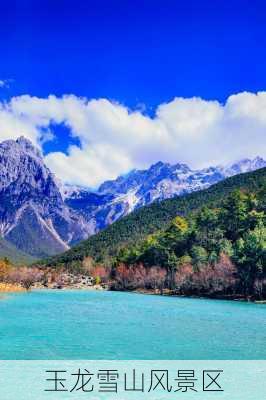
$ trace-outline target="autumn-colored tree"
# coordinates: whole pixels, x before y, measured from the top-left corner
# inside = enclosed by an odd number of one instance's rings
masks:
[[[106,267],[99,265],[97,265],[91,269],[90,275],[95,279],[96,284],[105,283],[109,280],[110,276],[110,269]]]
[[[222,293],[225,294],[233,291],[235,287],[236,281],[236,269],[229,257],[225,254],[221,254],[218,262],[213,265],[209,264],[201,267],[200,270],[193,274],[192,279],[192,285],[193,291],[196,291],[197,293],[214,294]]]
[[[234,290],[236,283],[236,276],[237,270],[235,266],[232,262],[230,258],[226,254],[222,253],[217,263],[214,264],[212,273],[211,282],[212,290],[215,292],[227,293]]]
[[[155,267],[152,267],[147,270],[146,279],[145,285],[147,289],[152,289],[154,290],[159,289],[161,292],[165,284],[166,276],[166,271],[164,268],[153,266]]]
[[[175,284],[176,290],[177,290],[181,293],[188,293],[191,289],[191,280],[193,273],[193,268],[191,264],[190,263],[187,263],[180,265],[175,274]]]
[[[92,258],[93,257],[86,256],[88,257],[85,257],[82,261],[82,266],[84,270],[84,272],[89,273],[87,274],[91,275],[91,273],[94,267],[94,262]]]
[[[128,266],[124,263],[120,263],[117,267],[115,273],[115,282],[116,280],[115,288],[123,290],[134,290],[138,288],[144,288],[146,284],[147,273],[147,269],[141,263],[137,265],[132,265]]]
[[[6,260],[2,259],[4,260],[0,260],[0,281],[6,281],[11,271],[12,267],[10,263]]]
[[[123,290],[127,290],[131,288],[134,277],[134,273],[133,273],[132,269],[125,264],[124,263],[120,263],[117,267],[115,273],[115,284],[114,288],[117,289]]]
[[[36,283],[41,281],[43,277],[43,272],[38,269],[39,268],[17,267],[19,268],[13,268],[9,275],[9,280],[10,282],[19,284],[25,288],[27,290],[28,290]]]

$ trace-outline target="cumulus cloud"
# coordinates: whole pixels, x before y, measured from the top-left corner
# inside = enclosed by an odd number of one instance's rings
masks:
[[[153,117],[146,115],[143,109],[131,110],[120,104],[104,99],[90,100],[72,95],[66,95],[60,98],[52,95],[46,98],[39,98],[26,95],[12,98],[10,102],[0,104],[0,139],[15,138],[23,134],[40,147],[44,141],[56,139],[56,126],[62,124],[68,128],[71,135],[79,139],[80,147],[69,145],[67,152],[52,152],[45,156],[46,163],[57,176],[65,182],[91,186],[95,187],[104,180],[114,178],[134,168],[145,168],[160,160],[171,163],[184,162],[195,168],[228,163],[244,157],[266,156],[266,92],[253,93],[243,92],[229,97],[224,105],[216,101],[207,101],[200,98],[176,98],[169,102],[159,105]]]

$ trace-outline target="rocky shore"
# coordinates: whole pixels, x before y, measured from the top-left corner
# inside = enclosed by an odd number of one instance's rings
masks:
[[[52,273],[47,274],[44,280],[35,283],[32,287],[34,289],[58,289],[62,290],[66,289],[87,290],[107,290],[110,288],[106,284],[98,282],[92,277],[88,275],[84,274],[73,274],[68,272],[64,272],[56,276]]]

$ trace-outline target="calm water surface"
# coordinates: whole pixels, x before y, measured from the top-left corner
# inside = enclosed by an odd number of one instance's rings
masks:
[[[113,292],[81,291],[34,291],[27,294],[12,294],[0,299],[0,359],[266,359],[266,305],[199,299],[176,298]]]

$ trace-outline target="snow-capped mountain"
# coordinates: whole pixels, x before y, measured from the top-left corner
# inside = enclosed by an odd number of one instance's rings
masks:
[[[21,137],[15,141],[11,140],[0,142],[0,236],[28,254],[40,257],[49,254],[53,254],[64,251],[72,244],[88,237],[88,225],[80,215],[65,205],[53,174],[49,170],[44,164],[41,154],[27,139]]]
[[[99,188],[97,192],[92,193],[84,188],[80,190],[76,187],[72,192],[68,189],[70,195],[66,195],[66,203],[71,207],[81,212],[84,217],[90,219],[97,231],[139,207],[149,204],[155,201],[159,201],[176,196],[207,188],[212,185],[228,177],[244,172],[252,171],[266,166],[266,161],[259,157],[252,160],[246,159],[225,167],[220,166],[212,167],[199,170],[192,170],[185,164],[178,164],[172,165],[167,163],[159,162],[153,165],[148,170],[134,170],[124,176],[120,176],[114,180],[104,182]]]
[[[245,159],[225,167],[211,167],[200,170],[193,170],[185,164],[171,165],[167,163],[159,162],[153,165],[148,170],[134,170],[124,176],[120,176],[114,180],[105,182],[94,192],[88,189],[69,185],[63,186],[44,164],[41,153],[25,137],[21,137],[16,140],[8,140],[0,143],[0,235],[5,241],[23,252],[37,257],[41,257],[61,252],[80,241],[140,207],[154,202],[206,188],[230,176],[243,172],[252,171],[266,166],[266,161],[258,157],[253,160]]]
[[[248,158],[240,160],[240,161],[228,166],[229,167],[222,168],[224,172],[224,176],[227,177],[235,175],[241,173],[249,172],[252,171],[265,167],[266,162],[263,158],[259,157],[257,157],[253,159],[248,159]]]

